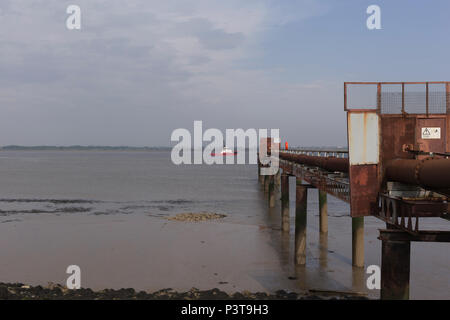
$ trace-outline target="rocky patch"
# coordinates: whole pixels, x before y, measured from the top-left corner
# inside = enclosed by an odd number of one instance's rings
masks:
[[[192,222],[197,222],[211,220],[215,220],[223,218],[227,216],[225,214],[221,214],[204,212],[199,212],[201,213],[183,213],[167,218],[167,220],[175,221]]]

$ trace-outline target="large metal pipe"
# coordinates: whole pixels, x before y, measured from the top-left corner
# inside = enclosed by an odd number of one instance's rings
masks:
[[[290,153],[280,152],[280,158],[286,160],[306,165],[317,167],[333,172],[349,172],[349,163],[347,158],[327,157],[314,156],[310,156],[302,154],[296,154]]]
[[[450,159],[443,159],[430,158],[421,160],[407,159],[398,159],[392,160],[386,164],[386,179],[389,181],[393,181],[416,185],[426,188],[439,189],[446,189],[450,188]]]

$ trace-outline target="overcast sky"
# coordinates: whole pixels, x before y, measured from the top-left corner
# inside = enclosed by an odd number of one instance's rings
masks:
[[[204,128],[279,128],[283,140],[288,140],[291,145],[346,145],[346,120],[343,108],[343,81],[405,81],[450,80],[449,65],[450,3],[446,0],[441,1],[287,0],[90,0],[0,0],[0,145],[106,145],[169,146],[171,132],[178,127],[192,130],[194,120],[203,120]],[[377,3],[381,8],[382,30],[367,30],[366,25],[366,7]],[[66,29],[67,6],[72,4],[81,6],[81,30]]]

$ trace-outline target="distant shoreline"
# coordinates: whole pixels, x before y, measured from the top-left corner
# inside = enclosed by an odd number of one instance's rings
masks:
[[[0,151],[171,151],[173,147],[164,147],[160,146],[152,147],[145,147],[123,146],[84,146],[80,145],[64,146],[32,146],[10,145],[0,147]],[[310,150],[318,150],[316,151],[324,150],[347,151],[347,147],[294,147],[289,150],[299,149]],[[244,150],[248,151],[248,147]]]
[[[0,151],[166,151],[171,150],[171,147],[140,147],[118,146],[80,146],[76,145],[72,146],[28,146],[11,145],[7,146],[0,147]]]

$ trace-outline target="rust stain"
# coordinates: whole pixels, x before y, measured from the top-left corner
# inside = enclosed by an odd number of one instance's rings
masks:
[[[347,114],[347,118],[348,134],[348,138],[349,156],[350,158],[351,150],[352,149],[350,149],[353,144],[352,137],[352,125],[351,116],[351,112],[348,112]]]
[[[351,167],[350,173],[351,213],[351,217],[365,216],[370,215],[372,210],[371,208],[376,204],[378,192],[377,173],[377,165],[355,165]]]
[[[354,177],[356,184],[361,185],[359,186],[364,186],[368,184],[369,180],[369,175],[367,169],[368,168],[361,168],[362,170]]]

